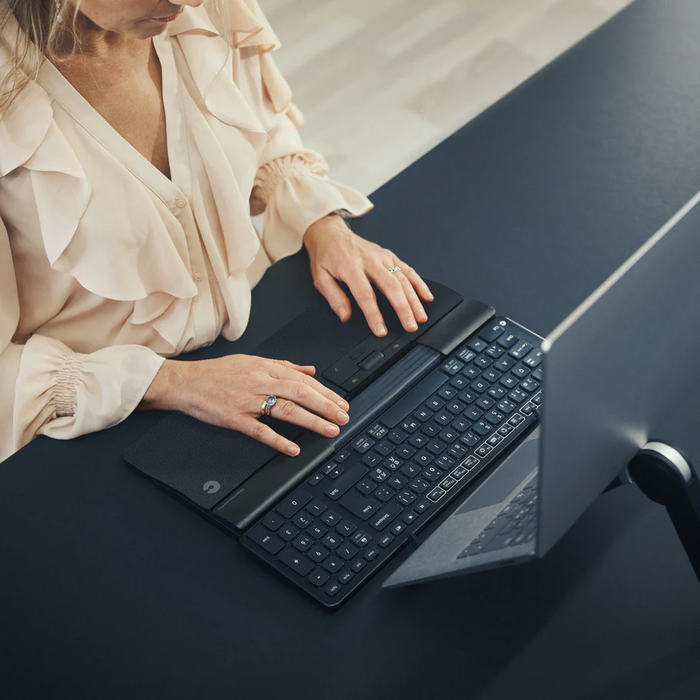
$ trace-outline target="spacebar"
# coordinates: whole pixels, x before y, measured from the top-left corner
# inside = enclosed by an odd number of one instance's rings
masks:
[[[424,379],[417,385],[407,393],[383,415],[379,419],[386,427],[393,428],[405,417],[428,398],[448,380],[448,376],[439,371],[438,370]]]

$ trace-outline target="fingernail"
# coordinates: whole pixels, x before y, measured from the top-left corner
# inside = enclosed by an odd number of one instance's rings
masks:
[[[299,447],[295,445],[290,445],[287,449],[288,454],[292,456],[296,456],[298,455],[300,451]]]
[[[338,434],[339,432],[339,427],[336,425],[329,425],[327,426],[326,427],[326,431],[328,435],[334,436]]]
[[[429,290],[428,292],[428,297],[431,301],[434,300],[434,296]]]
[[[338,422],[344,424],[348,422],[349,420],[349,415],[343,411],[339,411],[338,414]]]
[[[381,323],[376,326],[376,334],[380,336],[384,336],[387,332],[386,328],[383,323]]]
[[[349,410],[350,407],[347,401],[341,399],[337,402],[340,407],[345,411]]]
[[[347,315],[348,311],[346,307],[342,307],[344,308],[339,309],[338,314],[340,320],[344,322]]]
[[[418,319],[424,323],[427,319],[427,315],[425,311],[421,306],[418,311]]]
[[[416,322],[414,318],[410,317],[406,319],[406,326],[411,330],[417,330],[418,327]]]

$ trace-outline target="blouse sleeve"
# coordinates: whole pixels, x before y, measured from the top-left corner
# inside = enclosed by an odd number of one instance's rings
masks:
[[[36,334],[29,337],[24,345],[13,342],[19,319],[19,304],[14,267],[6,228],[0,219],[0,462],[40,433],[58,439],[68,439],[109,427],[122,421],[138,406],[164,359],[148,348],[136,345],[128,345],[109,347],[90,354],[75,353],[64,344],[54,339]]]
[[[336,210],[345,209],[353,216],[360,216],[372,208],[372,203],[358,191],[328,179],[328,164],[319,153],[305,148],[298,131],[303,122],[303,117],[291,100],[291,92],[278,70],[268,50],[258,48],[259,53],[262,99],[260,103],[262,123],[268,125],[269,140],[260,160],[251,197],[251,214],[256,215],[265,211],[265,222],[263,232],[263,244],[272,262],[300,250],[304,233],[311,224]],[[243,53],[252,49],[242,49]]]

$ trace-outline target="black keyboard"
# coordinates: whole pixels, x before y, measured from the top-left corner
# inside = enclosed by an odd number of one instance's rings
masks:
[[[469,486],[479,474],[493,466],[537,421],[541,403],[542,357],[539,337],[505,318],[492,321],[410,388],[360,434],[339,445],[333,457],[243,534],[242,543],[327,607],[340,605],[398,550]]]
[[[496,551],[523,544],[527,544],[534,541],[537,529],[537,504],[538,500],[537,481],[536,476],[514,497],[467,547],[458,557],[461,558]]]

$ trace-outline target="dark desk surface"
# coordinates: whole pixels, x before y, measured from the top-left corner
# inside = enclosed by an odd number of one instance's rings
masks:
[[[382,593],[380,576],[337,613],[327,613],[244,552],[234,541],[122,464],[121,451],[160,417],[141,414],[110,431],[66,443],[39,439],[0,467],[0,695],[4,698],[409,698],[553,698],[691,698],[700,694],[700,589],[663,512],[629,487],[602,497],[545,560],[533,564]],[[359,223],[359,232],[394,249],[427,275],[486,302],[542,334],[549,331],[700,187],[700,10],[696,0],[638,0],[629,9],[375,193],[376,211]],[[200,355],[249,350],[315,296],[302,254],[275,267],[255,291],[252,326],[235,346],[220,342]],[[697,396],[689,396],[666,434],[700,460],[700,432],[696,429]]]

